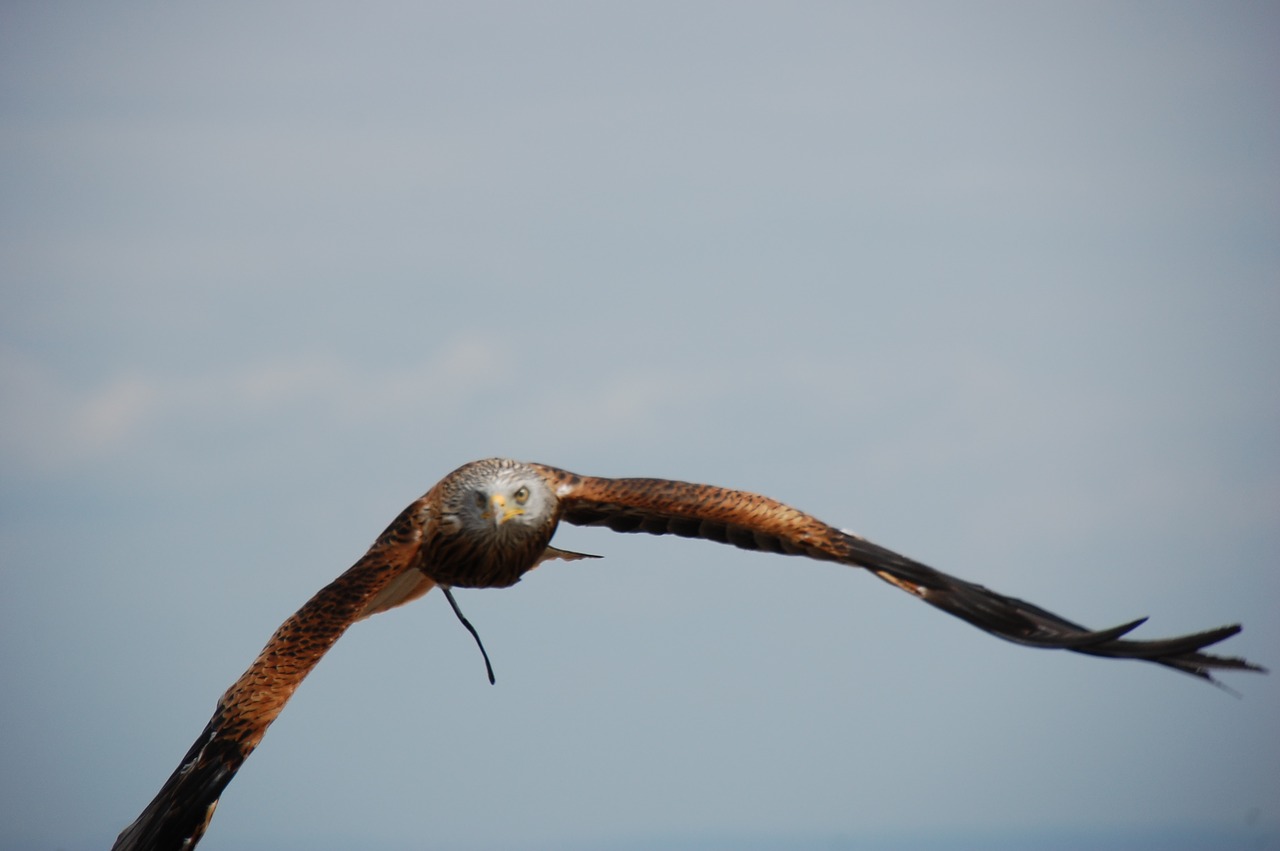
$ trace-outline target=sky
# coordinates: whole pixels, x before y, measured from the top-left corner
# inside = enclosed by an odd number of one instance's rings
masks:
[[[676,477],[765,493],[939,568],[1100,628],[1149,614],[1140,638],[1243,622],[1222,652],[1280,666],[1280,100],[1280,10],[1264,3],[880,3],[12,4],[0,8],[0,847],[22,851],[104,849],[160,788],[231,684],[283,619],[352,563],[403,507],[462,462],[500,454],[596,475]],[[1280,845],[1280,676],[1225,675],[1234,695],[1160,667],[1007,645],[852,569],[683,540],[564,528],[555,543],[605,558],[545,566],[511,589],[457,593],[495,663],[491,687],[476,648],[438,593],[355,626],[313,672],[227,790],[200,849],[902,849],[1250,849]]]

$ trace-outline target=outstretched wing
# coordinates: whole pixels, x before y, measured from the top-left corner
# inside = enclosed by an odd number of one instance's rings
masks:
[[[292,695],[295,689],[350,625],[363,618],[420,597],[435,584],[414,566],[423,530],[420,514],[431,493],[409,506],[379,538],[363,558],[309,600],[275,632],[252,665],[223,695],[212,718],[163,787],[138,818],[121,832],[112,851],[174,851],[194,848],[207,828],[222,793]]]
[[[1200,650],[1238,633],[1242,627],[1232,625],[1163,640],[1138,641],[1121,638],[1146,620],[1140,619],[1105,630],[1091,630],[1035,605],[949,575],[825,523],[808,514],[761,495],[713,486],[659,479],[637,478],[612,479],[582,476],[544,465],[533,465],[548,478],[561,500],[562,520],[575,525],[601,525],[617,531],[707,539],[745,549],[801,556],[864,568],[893,585],[996,636],[1024,645],[1069,650],[1090,655],[1148,660],[1216,683],[1210,672],[1216,669],[1264,670],[1242,659],[1211,655]]]

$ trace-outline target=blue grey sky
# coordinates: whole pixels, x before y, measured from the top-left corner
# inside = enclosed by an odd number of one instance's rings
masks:
[[[461,462],[501,454],[599,475],[676,477],[764,492],[937,567],[1100,627],[1149,614],[1148,638],[1243,621],[1225,652],[1280,666],[1280,14],[1266,3],[1043,3],[235,4],[6,3],[0,13],[0,501],[0,847],[22,851],[103,849],[149,800],[277,624],[354,560],[403,507]],[[606,558],[544,567],[510,590],[458,593],[496,664],[496,687],[440,594],[357,625],[316,669],[226,793],[201,850],[262,849],[1016,848],[1255,848],[1280,839],[1280,676],[1227,676],[1242,699],[1155,666],[1024,649],[996,640],[853,570],[707,544],[566,528],[556,542]]]

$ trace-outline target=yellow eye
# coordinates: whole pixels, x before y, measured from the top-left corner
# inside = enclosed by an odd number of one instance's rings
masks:
[[[528,487],[522,486],[513,494],[514,498],[517,503],[522,505],[527,501],[530,494]]]

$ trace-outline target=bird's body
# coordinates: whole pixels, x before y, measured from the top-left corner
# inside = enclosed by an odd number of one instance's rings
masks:
[[[544,479],[528,466],[504,459],[488,459],[463,466],[441,481],[431,501],[438,506],[434,534],[426,537],[415,567],[441,585],[478,588],[511,586],[543,557],[560,518],[559,503]]]
[[[601,525],[617,531],[702,538],[742,548],[836,562],[869,570],[883,580],[994,635],[1026,645],[1155,662],[1211,681],[1214,669],[1263,670],[1242,659],[1214,656],[1200,650],[1239,632],[1239,625],[1153,642],[1121,638],[1143,621],[1094,632],[1041,608],[937,571],[769,498],[748,492],[662,479],[616,479],[582,476],[544,465],[489,458],[460,467],[405,509],[356,564],[316,594],[277,630],[249,669],[224,694],[207,726],[154,799],[116,841],[115,851],[192,849],[203,835],[223,790],[305,676],[352,623],[423,596],[435,585],[483,588],[510,586],[542,561],[584,557],[549,545],[558,524]]]

